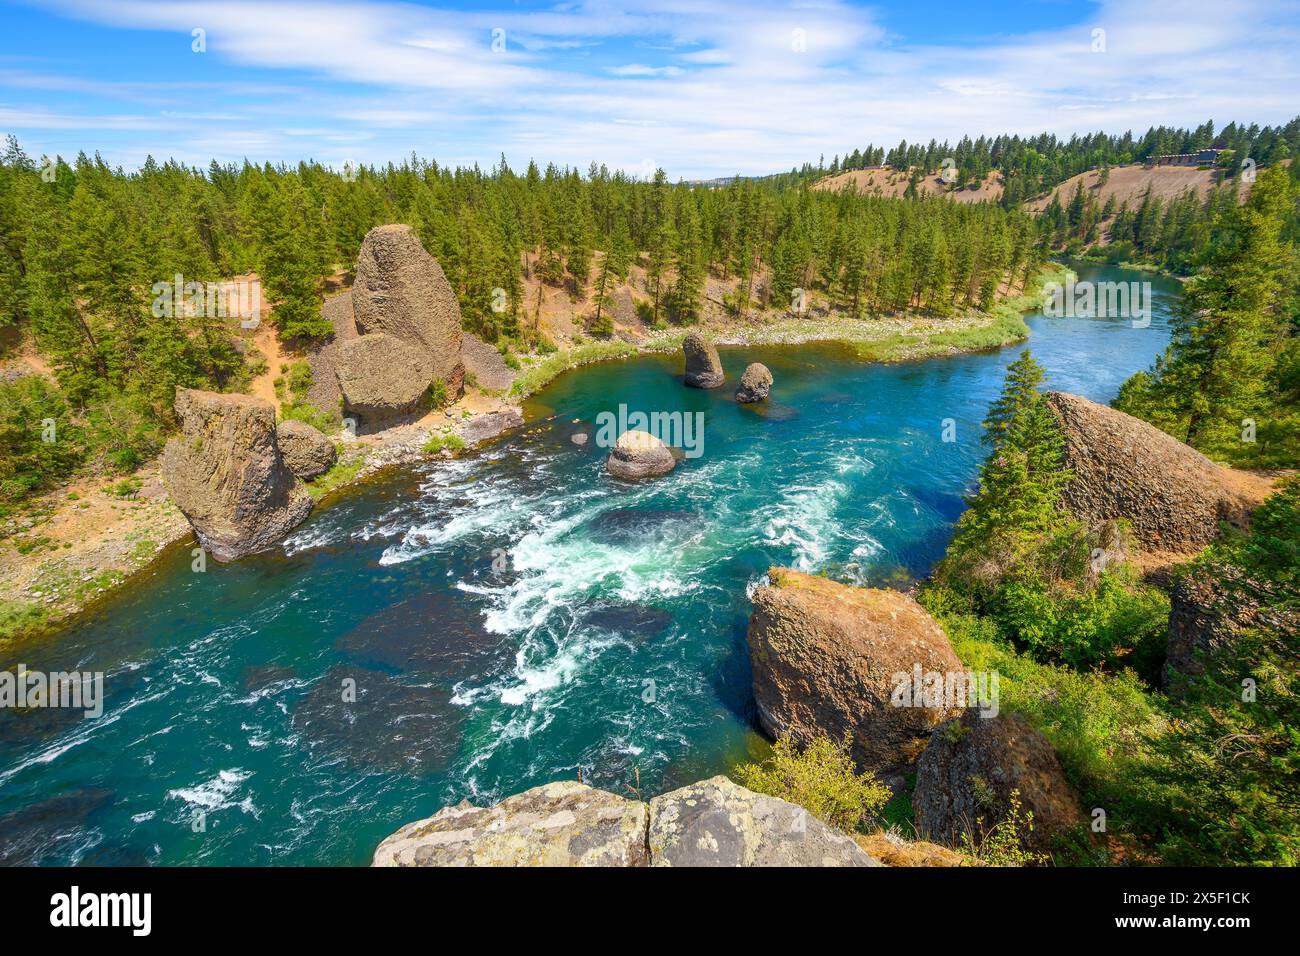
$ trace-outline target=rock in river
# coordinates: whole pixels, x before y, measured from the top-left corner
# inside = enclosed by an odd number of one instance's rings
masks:
[[[276,439],[275,409],[270,402],[250,396],[178,389],[175,406],[182,434],[169,440],[163,454],[163,479],[169,495],[188,519],[202,547],[220,561],[228,561],[272,547],[309,515],[313,503],[283,460]]]
[[[685,385],[705,389],[719,388],[724,382],[725,378],[716,347],[700,333],[692,331],[683,339],[683,349],[685,360]]]
[[[746,369],[742,376],[740,384],[735,396],[737,401],[743,403],[754,403],[766,400],[769,396],[773,381],[772,374],[766,366],[760,363],[751,363]]]
[[[627,480],[634,480],[666,474],[674,469],[676,461],[670,449],[658,438],[643,430],[629,430],[619,437],[606,462],[606,469],[609,474]]]

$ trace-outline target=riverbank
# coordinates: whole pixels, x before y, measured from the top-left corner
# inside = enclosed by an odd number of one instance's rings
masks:
[[[137,574],[143,573],[166,548],[192,539],[191,527],[163,490],[158,461],[153,461],[124,483],[87,478],[44,496],[14,520],[0,546],[0,647],[36,638],[86,610]],[[680,350],[686,329],[655,331],[641,341],[587,341],[551,354],[521,368],[506,398],[476,393],[417,422],[339,443],[339,460],[331,471],[307,485],[318,504],[387,468],[454,451],[490,437],[497,418],[571,369],[646,353],[668,353]],[[983,351],[1023,341],[1029,334],[1023,316],[1041,303],[1041,289],[1049,282],[1064,282],[1070,269],[1051,262],[1040,273],[1029,292],[1000,302],[993,310],[944,319],[921,316],[901,316],[855,319],[833,313],[747,324],[713,331],[722,346],[784,346],[833,342],[847,346],[861,361],[889,363]]]

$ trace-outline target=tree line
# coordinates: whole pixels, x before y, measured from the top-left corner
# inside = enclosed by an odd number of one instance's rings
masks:
[[[815,291],[856,315],[913,308],[946,315],[967,307],[989,307],[1000,289],[1022,282],[1038,258],[1034,222],[1018,210],[833,195],[808,189],[793,179],[734,180],[720,187],[669,182],[662,170],[646,181],[593,164],[586,172],[531,163],[518,173],[503,158],[491,169],[449,167],[413,156],[400,164],[334,170],[309,161],[292,166],[213,164],[204,169],[150,159],[130,174],[84,153],[73,160],[28,157],[11,136],[0,159],[0,333],[10,345],[30,341],[50,366],[58,387],[39,380],[12,384],[0,435],[6,463],[5,497],[19,497],[86,459],[125,472],[158,451],[169,423],[176,386],[240,390],[257,371],[231,318],[203,309],[159,312],[153,286],[161,282],[212,284],[256,272],[279,334],[296,348],[328,340],[333,330],[320,311],[327,277],[351,268],[367,230],[385,222],[408,222],[441,265],[459,300],[465,327],[489,341],[525,348],[546,347],[537,319],[542,288],[562,288],[589,312],[582,317],[594,334],[608,333],[611,293],[638,265],[651,323],[693,323],[702,316],[709,277],[721,280],[719,305],[739,315],[755,307],[797,308],[796,290]],[[63,441],[35,445],[35,423],[51,418],[59,422]]]

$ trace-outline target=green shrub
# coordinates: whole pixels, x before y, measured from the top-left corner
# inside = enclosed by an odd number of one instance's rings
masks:
[[[432,432],[423,447],[424,454],[438,454],[444,450],[459,451],[465,449],[465,441],[458,435],[451,432]]]
[[[826,737],[817,738],[801,751],[787,735],[776,742],[768,759],[759,764],[747,763],[735,767],[735,775],[742,785],[757,792],[768,794],[801,806],[831,826],[849,833],[862,829],[877,817],[891,797],[891,792],[870,773],[857,774],[850,753],[849,737],[839,742]]]
[[[41,376],[29,375],[10,382],[0,382],[0,514],[31,495],[53,486],[70,476],[80,465],[85,454],[85,437],[81,429],[72,422],[68,403],[60,390]],[[52,433],[46,430],[47,423],[53,423]]]

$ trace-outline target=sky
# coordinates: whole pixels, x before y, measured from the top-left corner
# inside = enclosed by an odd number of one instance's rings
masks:
[[[148,156],[205,166],[211,161],[387,163],[417,154],[444,164],[493,166],[503,153],[516,170],[532,159],[585,169],[592,161],[641,176],[663,167],[671,180],[777,172],[863,147],[976,135],[1144,131],[1151,125],[1196,126],[1208,119],[1277,125],[1300,113],[1300,0],[1004,0],[986,3],[933,0],[802,0],[798,2],[691,0],[448,3],[375,0],[0,0],[0,132],[15,134],[29,156],[98,152],[111,164],[135,169]]]

